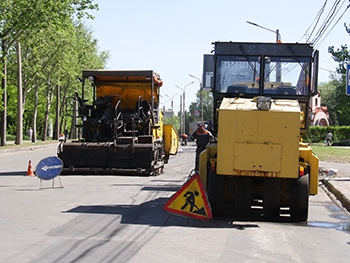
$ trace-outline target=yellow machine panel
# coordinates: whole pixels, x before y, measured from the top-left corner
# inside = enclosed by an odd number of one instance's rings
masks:
[[[97,82],[96,85],[97,97],[102,97],[115,94],[119,94],[119,97],[115,97],[111,103],[111,107],[114,107],[119,99],[123,97],[122,103],[122,107],[126,109],[134,109],[136,104],[140,97],[143,99],[152,102],[152,91],[150,88],[151,83],[147,83],[139,82],[141,83],[118,82],[113,82],[109,83],[103,82]],[[153,96],[154,102],[158,103],[157,96]],[[153,93],[157,95],[158,89],[154,89]]]
[[[314,195],[318,193],[318,174],[319,160],[317,156],[313,153],[311,148],[308,144],[302,143],[300,143],[299,150],[300,157],[306,161],[310,166],[311,167],[309,189],[311,195]]]
[[[178,148],[178,143],[179,145],[178,139],[179,137],[177,132],[173,126],[169,124],[163,126],[163,132],[164,148],[166,155],[173,155],[177,154]]]
[[[234,148],[234,153],[233,160],[234,158],[233,166],[234,170],[239,171],[246,171],[253,170],[261,172],[269,172],[277,174],[281,171],[281,157],[282,149],[281,145],[268,143],[267,144],[249,143],[245,142],[243,143],[235,143]],[[250,158],[246,158],[247,154]]]
[[[218,134],[217,173],[223,175],[239,175],[269,177],[298,178],[299,172],[298,166],[299,158],[300,121],[300,108],[298,102],[294,100],[273,100],[269,111],[258,110],[256,106],[256,101],[252,99],[236,98],[224,98],[218,111],[218,122],[220,128]]]

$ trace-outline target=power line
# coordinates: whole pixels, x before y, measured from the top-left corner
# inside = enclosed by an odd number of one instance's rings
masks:
[[[342,75],[346,75],[346,73],[339,73],[336,71],[323,68],[319,67],[319,69],[326,71],[333,74]]]
[[[308,42],[317,26],[318,23],[321,17],[321,16],[323,13],[328,0],[325,0],[324,4],[323,5],[316,16],[311,24],[304,34],[303,37],[306,35],[307,35],[307,33],[311,27],[314,22],[315,24],[313,28],[306,41],[307,42]],[[314,21],[317,20],[316,22]]]
[[[336,74],[337,72],[336,71],[323,68],[319,67],[319,69],[332,73]]]
[[[330,24],[331,23],[333,19],[340,1],[341,0],[336,0],[330,10],[325,20],[322,24],[320,28],[318,30],[316,34],[316,35],[312,41],[313,44],[316,44],[318,40],[319,40],[327,29]]]
[[[342,0],[335,0],[328,12],[323,22],[320,23],[322,15],[325,13],[326,7],[329,2],[325,0],[317,14],[312,22],[302,37],[307,36],[306,42],[311,43],[316,46],[317,45],[321,45],[324,41],[334,29],[349,8],[350,4],[346,6],[345,10],[344,10],[339,17],[340,12],[345,3],[345,0],[341,1]],[[311,31],[308,35],[308,33],[312,27]],[[332,22],[336,19],[335,23]]]
[[[332,27],[323,38],[320,42],[319,45],[321,45],[329,35],[338,23],[340,20],[344,15],[349,8],[350,6],[350,4],[349,4],[338,19]]]

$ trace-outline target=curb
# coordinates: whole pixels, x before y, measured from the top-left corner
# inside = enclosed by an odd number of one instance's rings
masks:
[[[337,189],[334,186],[331,182],[325,179],[323,179],[322,182],[328,190],[329,191],[333,194],[336,198],[349,213],[350,211],[350,200],[342,193]]]
[[[57,145],[57,147],[59,143],[46,143],[48,144],[37,145],[33,145],[20,147],[16,147],[4,149],[1,149],[1,146],[0,149],[0,155],[5,153],[9,153],[23,151],[29,151],[34,150],[40,148],[48,147],[50,146]]]

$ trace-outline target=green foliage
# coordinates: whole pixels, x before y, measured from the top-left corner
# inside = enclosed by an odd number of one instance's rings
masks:
[[[310,126],[307,133],[303,137],[304,141],[313,143],[322,142],[325,140],[328,129],[332,132],[333,136],[333,146],[334,144],[341,145],[348,145],[350,140],[350,126],[330,126],[326,127],[322,126]]]
[[[336,108],[336,98],[337,94],[336,89],[338,82],[337,80],[333,78],[333,80],[326,83],[323,83],[319,84],[318,89],[321,95],[322,101],[322,105],[327,107],[330,119],[331,124],[336,125],[338,124],[338,116]]]
[[[347,61],[350,61],[350,53],[346,44],[337,49],[333,46],[329,46],[328,50],[331,54],[334,61],[338,62],[337,73],[339,73],[341,77],[332,76],[331,81],[327,83],[323,83],[318,87],[321,93],[323,105],[327,106],[330,116],[332,125],[338,125],[342,126],[346,125],[350,125],[350,102],[349,97],[345,94],[346,80],[346,67]],[[349,35],[350,33],[350,29],[345,25],[346,30]]]
[[[208,121],[213,120],[213,97],[211,91],[205,90],[203,89],[202,93],[203,103],[202,101],[203,107],[203,119],[204,121]],[[191,103],[189,107],[189,111],[186,116],[186,125],[188,128],[188,124],[191,122],[197,121],[201,120],[201,116],[195,116],[195,112],[197,111],[201,112],[201,94],[200,90],[198,90],[196,96],[197,94],[197,98],[196,101]]]
[[[16,136],[14,135],[9,134],[6,136],[6,140],[9,141],[15,141],[16,140]]]
[[[180,117],[174,115],[171,120],[171,117],[164,117],[163,121],[165,125],[166,124],[172,124],[177,131],[181,130],[180,129]]]
[[[13,42],[18,40],[22,37],[24,38],[33,33],[39,32],[46,29],[50,25],[58,29],[63,28],[68,20],[74,17],[80,19],[85,15],[91,17],[86,10],[91,10],[98,9],[98,4],[93,4],[93,0],[62,0],[58,1],[54,0],[6,0],[0,2],[0,22],[1,20],[0,29],[0,38],[2,41],[6,39],[10,48]]]
[[[348,97],[345,92],[345,81],[337,79],[334,76],[331,81],[327,83],[324,83],[319,86],[320,93],[322,97],[322,105],[327,106],[329,112],[331,124],[333,125],[337,125],[341,126],[346,125],[350,125],[350,101]]]
[[[104,69],[110,54],[105,51],[99,52],[97,40],[93,38],[92,33],[79,19],[85,16],[92,19],[87,10],[99,9],[93,0],[64,0],[60,1],[46,0],[6,0],[0,2],[0,10],[6,10],[6,12],[0,12],[0,43],[6,43],[6,49],[1,51],[1,55],[6,54],[7,66],[7,133],[14,134],[16,129],[17,95],[17,58],[15,42],[19,39],[21,43],[22,57],[23,114],[24,132],[35,121],[38,135],[45,133],[49,122],[54,123],[56,118],[55,105],[58,99],[60,104],[60,130],[70,129],[71,120],[65,113],[66,99],[80,89],[81,85],[77,78],[80,77],[83,69]],[[59,85],[60,93],[58,98],[55,91]]]
[[[333,141],[332,146],[350,146],[350,138],[349,140],[341,141],[334,142]]]
[[[16,134],[17,120],[17,87],[13,85],[11,85],[7,87],[8,102],[7,111],[7,133],[10,134]]]

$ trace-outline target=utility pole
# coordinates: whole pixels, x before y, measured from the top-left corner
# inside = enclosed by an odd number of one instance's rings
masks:
[[[175,94],[170,97],[169,95],[165,94],[165,96],[171,99],[171,124],[173,124],[173,99],[176,94],[177,96],[177,93]],[[164,111],[165,113],[165,110]]]
[[[186,85],[182,88],[176,85],[174,86],[178,88],[183,91],[182,99],[183,103],[182,104],[182,114],[183,118],[182,119],[183,123],[181,132],[182,134],[186,132],[185,125],[185,118],[186,120],[185,113],[185,88],[190,85],[194,83],[194,81],[192,81],[192,82]]]
[[[182,101],[183,103],[182,95],[180,95],[180,133],[183,134],[183,114]]]
[[[198,77],[192,76],[194,75],[189,74],[189,76],[198,80],[200,85],[200,101],[201,113],[200,117],[201,115],[201,121],[203,124],[203,86],[201,81]]]
[[[252,22],[248,21],[246,21],[247,23],[258,27],[274,33],[276,34],[276,42],[277,44],[282,43],[281,40],[281,36],[279,32],[279,29],[273,30],[262,26]],[[276,63],[276,82],[281,82],[281,63]]]

